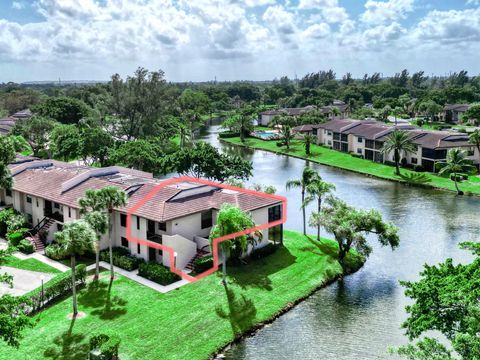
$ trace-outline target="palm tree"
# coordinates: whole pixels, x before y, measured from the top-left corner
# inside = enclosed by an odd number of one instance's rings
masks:
[[[459,149],[450,149],[447,154],[446,164],[439,172],[440,175],[446,173],[454,175],[454,181],[458,196],[462,194],[458,186],[457,179],[457,174],[474,168],[471,164],[467,158],[467,152],[463,150]]]
[[[399,130],[395,130],[389,134],[381,149],[381,153],[385,155],[393,151],[394,153],[394,159],[396,170],[396,175],[400,175],[399,162],[400,164],[400,157],[402,153],[408,154],[416,151],[415,146],[412,142],[409,135],[408,131]]]
[[[237,125],[239,129],[241,142],[243,143],[245,140],[245,134],[250,133],[253,129],[252,115],[254,114],[255,110],[252,106],[245,106],[239,110],[236,116],[237,117],[236,119]]]
[[[103,205],[103,210],[107,213],[108,221],[108,229],[109,251],[109,256],[111,276],[111,281],[113,281],[114,275],[113,263],[112,238],[112,214],[114,208],[123,207],[127,205],[127,196],[125,192],[121,189],[115,186],[107,186],[107,187],[100,189],[99,192],[100,201]]]
[[[323,181],[320,176],[316,177],[311,183],[307,185],[306,190],[308,195],[305,199],[302,207],[305,208],[308,204],[317,199],[317,211],[319,215],[321,211],[322,201],[324,197],[336,189],[335,185],[331,183]],[[320,231],[321,225],[318,221],[317,226],[317,241],[320,241]]]
[[[75,220],[64,225],[63,230],[55,234],[55,238],[59,245],[59,250],[62,254],[69,255],[71,260],[72,287],[73,303],[73,318],[78,314],[76,292],[76,255],[82,255],[87,251],[93,250],[96,237],[95,231],[90,226],[90,225],[83,220]]]
[[[190,144],[192,139],[192,133],[191,128],[186,125],[182,123],[181,122],[178,126],[179,133],[180,137],[180,147],[184,148]]]
[[[293,138],[293,134],[291,130],[291,126],[289,125],[282,125],[282,127],[280,130],[280,134],[284,142],[287,147],[287,149],[290,149],[290,143]]]
[[[302,216],[303,214],[303,234],[306,235],[306,211],[303,205],[305,202],[305,195],[307,186],[311,184],[312,182],[320,177],[317,172],[310,167],[306,166],[303,171],[301,179],[295,179],[287,181],[286,185],[286,189],[289,190],[292,188],[300,188],[301,190]]]
[[[470,143],[476,146],[478,152],[480,155],[480,130],[476,129],[469,137],[469,143]]]
[[[302,140],[304,144],[305,148],[306,155],[309,156],[311,152],[311,150],[310,152],[311,144],[316,142],[317,137],[311,133],[307,133],[302,136]]]
[[[108,221],[104,212],[105,210],[103,199],[100,194],[100,190],[90,189],[86,191],[84,198],[79,199],[80,210],[80,214],[84,216],[86,221],[95,231],[97,236],[97,240],[95,248],[96,258],[96,267],[94,281],[98,280],[99,276],[100,247],[101,235],[106,233],[108,224]]]

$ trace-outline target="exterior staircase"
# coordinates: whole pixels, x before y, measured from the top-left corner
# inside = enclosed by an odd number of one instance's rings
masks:
[[[190,270],[193,271],[194,267],[194,262],[198,259],[210,254],[210,253],[202,249],[199,249],[196,254],[185,267],[186,270]]]
[[[45,245],[40,238],[40,234],[43,232],[48,231],[51,226],[55,223],[55,220],[50,218],[44,218],[43,220],[28,233],[30,235],[26,237],[26,240],[30,241],[34,247],[36,252],[43,252],[45,247]]]

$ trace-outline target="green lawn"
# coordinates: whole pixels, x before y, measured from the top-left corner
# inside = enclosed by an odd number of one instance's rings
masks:
[[[22,260],[14,256],[10,256],[5,259],[5,261],[3,265],[15,268],[34,271],[48,273],[60,273],[60,271],[55,268],[48,265],[36,259],[32,258]]]
[[[455,186],[453,181],[446,177],[442,177],[431,173],[419,173],[406,169],[401,169],[401,176],[396,176],[394,166],[382,164],[359,158],[353,157],[352,155],[327,148],[322,146],[312,145],[311,150],[311,155],[307,157],[305,151],[303,144],[298,140],[294,140],[291,145],[289,150],[284,147],[279,147],[276,145],[277,141],[268,141],[252,138],[248,138],[243,145],[253,148],[263,150],[299,157],[318,163],[373,176],[380,178],[416,185],[426,186],[455,191]],[[475,194],[480,195],[480,177],[473,175],[467,180],[459,183],[459,188],[467,194]],[[239,137],[220,139],[223,141],[239,145],[242,145]]]
[[[336,278],[342,271],[335,257],[337,244],[330,240],[323,240],[319,243],[294,232],[285,231],[285,246],[268,257],[237,268],[230,267],[227,288],[220,284],[220,274],[214,274],[193,284],[189,284],[166,294],[162,294],[120,276],[114,282],[110,292],[105,278],[96,286],[91,284],[79,294],[79,310],[85,312],[87,317],[72,322],[66,318],[71,309],[71,298],[66,299],[43,311],[35,317],[38,322],[33,329],[27,331],[18,351],[0,343],[0,359],[85,359],[89,337],[94,333],[103,332],[120,336],[122,340],[120,348],[122,360],[132,359],[206,359],[213,353],[256,324],[270,319],[282,309],[309,294],[321,285]],[[351,254],[350,261],[359,263],[358,258]]]

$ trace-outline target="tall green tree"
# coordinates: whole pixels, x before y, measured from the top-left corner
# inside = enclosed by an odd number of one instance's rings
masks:
[[[316,143],[317,137],[314,135],[310,133],[305,133],[307,134],[302,135],[301,139],[304,144],[305,148],[305,152],[308,157],[311,153],[311,145]]]
[[[218,214],[216,222],[212,229],[209,238],[211,242],[216,238],[245,230],[256,226],[250,214],[248,214],[239,208],[231,204],[225,203],[221,208]],[[226,285],[226,277],[227,273],[226,269],[227,257],[233,252],[240,254],[247,250],[250,236],[246,235],[243,235],[231,240],[222,241],[219,245],[222,257],[222,270],[223,274],[222,281]],[[261,237],[261,232],[257,232],[254,236]]]
[[[112,235],[113,223],[113,210],[116,208],[125,207],[128,201],[127,194],[121,189],[115,186],[108,186],[98,190],[99,203],[101,203],[103,211],[106,212],[108,223],[109,256],[110,266],[110,270],[111,282],[114,278],[113,257],[113,249],[112,251],[113,243]]]
[[[315,180],[319,178],[318,173],[310,167],[306,166],[303,170],[301,178],[297,179],[288,180],[286,184],[286,190],[289,190],[293,188],[301,188],[301,198],[303,221],[303,234],[306,235],[306,210],[304,206],[307,186],[308,186]]]
[[[9,170],[8,165],[15,160],[16,154],[14,143],[10,137],[0,137],[0,188],[7,189],[11,189],[13,185],[13,179]]]
[[[322,202],[324,197],[329,194],[336,189],[335,185],[331,183],[325,181],[319,176],[313,179],[306,187],[307,195],[302,206],[304,208],[313,201],[317,200],[317,212],[320,213],[322,208]],[[319,222],[317,225],[317,241],[320,241],[320,235],[321,225]]]
[[[101,236],[107,232],[108,228],[108,219],[105,211],[104,200],[100,193],[100,190],[90,188],[80,200],[79,198],[80,214],[83,215],[85,220],[94,230],[96,234],[96,241],[95,245],[96,263],[94,281],[98,280],[99,276],[100,247]]]
[[[94,126],[92,127],[85,127],[80,130],[80,145],[78,151],[84,162],[85,163],[91,166],[97,163],[101,166],[106,166],[108,159],[108,155],[114,146],[114,139],[109,133],[99,126]]]
[[[51,131],[57,123],[54,121],[48,118],[37,116],[30,117],[32,118],[19,121],[17,121],[15,126],[12,132],[17,135],[22,135],[27,141],[31,147],[33,152],[33,156],[39,156],[40,152],[46,149],[46,146],[49,140],[49,135]]]
[[[73,303],[73,317],[77,316],[78,312],[76,292],[76,255],[82,255],[88,251],[93,251],[96,238],[95,232],[88,223],[82,220],[75,220],[64,225],[63,230],[55,234],[55,238],[59,246],[59,250],[62,254],[69,255],[71,260],[72,287]]]
[[[77,124],[82,118],[87,117],[91,109],[82,101],[71,97],[60,96],[56,97],[48,97],[42,102],[32,107],[32,111],[36,114],[43,117],[49,118],[64,124]]]
[[[381,245],[385,246],[389,246],[394,250],[399,244],[398,228],[390,223],[386,223],[379,212],[375,210],[358,210],[348,205],[343,201],[333,196],[329,196],[326,200],[327,206],[322,208],[321,213],[312,213],[310,220],[310,225],[315,226],[322,225],[328,232],[333,234],[339,246],[338,260],[344,270],[348,271],[348,266],[345,259],[351,248],[354,248],[359,254],[365,258],[371,253],[372,249],[367,240],[366,235],[371,234],[376,235]]]
[[[400,175],[400,171],[399,167],[401,155],[406,154],[412,153],[416,151],[415,145],[411,142],[410,135],[407,131],[401,130],[395,130],[389,134],[386,139],[381,150],[382,154],[386,155],[392,152],[394,153],[394,159],[396,171],[396,175]]]
[[[50,146],[54,156],[63,160],[68,161],[74,159],[78,156],[81,144],[80,139],[80,134],[78,129],[76,125],[71,125],[57,124],[52,130],[50,134]]]
[[[451,258],[438,265],[425,265],[419,281],[402,281],[401,284],[406,288],[405,295],[413,300],[413,304],[405,308],[410,317],[402,324],[410,341],[418,340],[416,344],[409,344],[395,350],[403,357],[413,360],[425,360],[429,359],[448,360],[471,360],[480,359],[480,308],[479,304],[480,294],[480,287],[477,282],[480,277],[480,243],[462,243],[461,247],[472,252],[475,256],[472,262],[465,264],[455,264]],[[432,331],[442,333],[444,337],[441,342],[436,338],[430,337],[436,333]],[[428,332],[430,336],[424,336]]]
[[[458,173],[461,173],[465,171],[471,171],[474,167],[471,163],[467,158],[467,152],[463,150],[459,149],[450,149],[447,154],[446,165],[440,169],[439,174],[453,174],[453,178],[455,185],[456,190],[458,195],[462,194],[458,186],[458,182],[457,177]]]
[[[242,143],[245,141],[245,137],[253,130],[253,119],[255,112],[255,108],[249,105],[240,108],[234,116],[238,130],[240,134],[240,138]]]
[[[469,109],[467,111],[466,110],[462,116],[462,120],[468,120],[466,121],[472,120],[478,125],[480,121],[480,103],[478,103],[470,105]]]

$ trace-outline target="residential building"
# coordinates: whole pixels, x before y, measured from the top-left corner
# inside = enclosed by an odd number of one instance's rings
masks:
[[[466,119],[462,119],[463,114],[470,108],[470,105],[466,104],[449,104],[444,107],[443,112],[440,116],[440,120],[446,122],[451,123],[455,123],[462,122]]]
[[[30,157],[18,157],[16,162],[9,166],[15,183],[12,190],[0,190],[0,201],[5,205],[9,205],[27,216],[33,230],[31,241],[35,243],[39,250],[53,241],[55,232],[61,230],[64,223],[80,218],[78,201],[88,189],[100,189],[107,186],[115,186],[127,192],[129,206],[115,209],[112,215],[114,246],[127,247],[131,253],[148,261],[157,261],[169,266],[169,256],[163,256],[163,251],[128,241],[126,232],[127,218],[127,209],[140,201],[162,182],[149,173],[115,166],[104,168],[93,168],[52,160],[41,160]],[[173,248],[176,253],[176,267],[182,269],[199,253],[210,252],[209,234],[216,221],[218,212],[224,203],[231,203],[250,213],[256,224],[263,224],[280,220],[282,211],[281,201],[252,193],[247,193],[199,184],[194,182],[184,181],[163,187],[131,215],[131,236],[162,244]],[[272,240],[281,241],[282,229],[281,225],[263,231],[263,240],[255,246],[262,247]],[[100,243],[102,249],[109,245],[105,236]],[[44,234],[41,244],[40,233]]]

